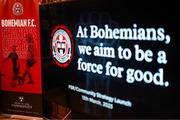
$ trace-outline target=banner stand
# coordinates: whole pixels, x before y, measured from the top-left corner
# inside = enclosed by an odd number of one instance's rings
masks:
[[[42,91],[41,68],[40,42],[39,14],[39,5],[38,0],[31,0],[27,1],[21,0],[10,0],[12,1],[4,0],[0,0],[0,59],[0,80],[1,82],[0,86],[1,94],[0,92],[1,98],[1,109],[2,113],[11,114],[24,115],[38,117],[42,117]],[[29,6],[32,6],[30,11]]]

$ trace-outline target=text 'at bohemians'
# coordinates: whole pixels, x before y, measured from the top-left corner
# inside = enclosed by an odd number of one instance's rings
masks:
[[[170,36],[165,34],[165,29],[161,27],[156,29],[152,27],[148,28],[142,28],[137,26],[137,24],[133,24],[133,28],[110,28],[107,24],[102,28],[97,27],[99,26],[93,25],[88,26],[90,27],[84,26],[86,27],[78,26],[77,34],[76,37],[79,38],[83,38],[100,39],[111,39],[118,40],[116,39],[123,40],[137,40],[152,41],[156,41],[165,42],[165,44],[169,44],[170,42]],[[90,32],[89,30],[90,28]],[[88,34],[89,33],[91,34]]]

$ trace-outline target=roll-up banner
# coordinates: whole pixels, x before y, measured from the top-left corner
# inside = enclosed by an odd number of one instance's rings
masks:
[[[1,108],[3,113],[14,114],[26,115],[37,116],[42,116],[42,84],[41,77],[40,46],[40,42],[39,19],[39,9],[38,0],[0,0],[0,76],[1,84],[2,100],[2,104]]]
[[[93,118],[174,118],[180,118],[180,105],[179,101],[180,96],[179,91],[180,86],[179,73],[179,57],[178,53],[179,49],[178,40],[179,30],[178,12],[176,4],[170,1],[161,3],[150,1],[132,1],[100,0],[96,1],[92,0],[78,0],[70,2],[64,2],[60,4],[54,4],[42,6],[40,10],[42,55],[42,70],[44,83],[45,97],[45,101],[54,101],[72,108],[72,113],[78,118],[76,113],[89,116]]]

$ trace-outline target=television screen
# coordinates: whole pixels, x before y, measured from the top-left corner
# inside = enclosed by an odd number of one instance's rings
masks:
[[[179,70],[178,41],[178,21],[177,8],[174,3],[167,2],[161,3],[146,1],[142,3],[138,2],[127,1],[117,2],[109,0],[98,1],[72,1],[40,6],[41,39],[41,43],[43,82],[44,97],[45,101],[55,101],[70,108],[74,111],[83,115],[87,115],[93,118],[180,118],[179,90],[180,86],[178,68]]]

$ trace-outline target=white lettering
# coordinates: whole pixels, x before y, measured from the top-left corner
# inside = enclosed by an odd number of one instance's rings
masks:
[[[143,74],[143,71],[139,70],[135,70],[135,69],[130,68],[126,71],[127,75],[126,80],[128,83],[134,83],[135,81],[140,82],[144,81],[144,82],[148,84],[154,82],[154,84],[160,86],[164,86],[164,84],[167,88],[168,84],[169,86],[168,82],[163,82],[163,70],[162,68],[157,71],[159,72],[157,72],[153,75],[154,74],[149,71],[145,71]]]
[[[103,66],[100,64],[90,63],[82,62],[82,58],[79,58],[78,61],[78,66],[77,70],[80,70],[94,73],[102,74],[103,72]]]
[[[135,58],[137,61],[141,61],[145,60],[147,62],[152,62],[153,58],[152,60],[153,52],[151,50],[147,50],[144,52],[141,48],[140,50],[139,45],[134,45],[135,49]]]

